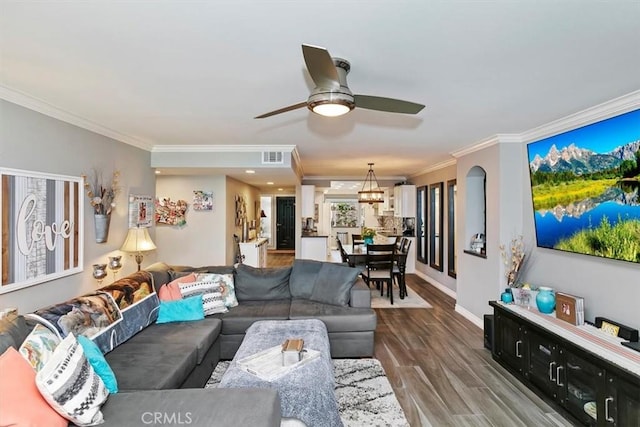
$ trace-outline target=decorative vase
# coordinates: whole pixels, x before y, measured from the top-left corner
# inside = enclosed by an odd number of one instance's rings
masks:
[[[107,242],[109,228],[110,222],[110,215],[100,214],[94,214],[94,219],[95,235],[96,243],[103,243]]]
[[[553,312],[555,308],[555,295],[553,292],[552,288],[546,287],[538,287],[538,293],[536,297],[536,303],[538,310],[542,313],[549,314]]]
[[[506,288],[504,292],[501,295],[501,301],[505,303],[512,303],[513,301],[513,295],[510,288]]]
[[[366,245],[373,244],[374,242],[374,241],[373,237],[364,237],[364,244]]]

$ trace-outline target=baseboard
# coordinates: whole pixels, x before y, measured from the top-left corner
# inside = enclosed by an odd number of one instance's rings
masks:
[[[479,318],[469,311],[458,304],[456,303],[455,307],[455,311],[460,314],[479,328],[484,330],[484,326],[483,319]]]
[[[417,270],[413,273],[415,274],[444,293],[451,297],[455,299],[457,298],[457,293],[453,290],[440,283],[433,278]]]

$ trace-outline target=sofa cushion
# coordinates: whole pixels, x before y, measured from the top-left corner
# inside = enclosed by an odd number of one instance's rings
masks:
[[[243,301],[236,307],[228,311],[230,312],[218,316],[223,320],[222,333],[226,335],[239,334],[244,334],[247,328],[253,324],[256,320],[288,320],[291,301],[290,299],[278,299],[280,300],[260,301]]]
[[[321,268],[324,263],[320,261],[301,259],[295,259],[293,264],[289,281],[290,293],[293,298],[299,298],[308,299],[311,297],[317,276]]]
[[[136,342],[133,338],[126,343],[119,346],[109,353],[105,357],[115,374],[118,381],[119,390],[143,390],[176,389],[182,384],[196,365],[198,349],[195,345],[178,342],[168,342],[168,340],[157,340],[153,342]]]
[[[213,427],[226,426],[279,427],[281,422],[281,406],[277,390],[248,388],[240,389],[224,389],[210,388],[206,389],[161,390],[126,392],[111,396],[103,408],[105,423],[100,427],[117,427],[135,425],[159,425]],[[166,418],[154,419],[155,414],[160,414]],[[173,416],[173,422],[168,420]]]
[[[35,381],[36,373],[32,367],[18,352],[11,344],[0,356],[0,404],[0,425],[5,426],[59,427],[64,427],[68,426],[68,421],[56,412],[44,399],[37,388]]]
[[[196,279],[196,273],[186,273],[184,276],[178,277],[166,284],[160,287],[158,291],[158,296],[161,301],[166,301],[177,300],[182,299],[182,295],[179,284],[184,283],[194,282]]]
[[[294,300],[291,302],[290,315],[290,319],[308,319],[312,318],[322,320],[325,324],[329,333],[336,332],[346,332],[369,331],[375,330],[377,322],[376,312],[370,308],[355,308],[332,305],[306,300]]]
[[[25,339],[30,333],[32,328],[28,326],[23,316],[14,314],[10,314],[0,320],[0,354],[3,354],[7,348],[12,347],[17,350]]]
[[[289,280],[291,272],[291,267],[281,268],[255,268],[241,263],[236,270],[235,288],[237,298],[240,303],[247,300],[270,300],[291,298],[289,287]]]
[[[157,262],[143,269],[148,272],[151,273],[153,285],[156,292],[160,289],[161,286],[168,283],[172,280],[170,275],[171,267],[163,262]]]
[[[211,317],[208,317],[200,321],[192,322],[179,322],[167,324],[155,324],[150,326],[129,340],[125,345],[134,344],[175,343],[197,348],[197,364],[201,363],[204,357],[219,335],[222,327],[222,320]]]
[[[348,306],[350,299],[350,292],[352,287],[360,273],[359,269],[338,264],[325,262],[321,267],[316,279],[312,293],[309,299],[314,301],[341,306]]]

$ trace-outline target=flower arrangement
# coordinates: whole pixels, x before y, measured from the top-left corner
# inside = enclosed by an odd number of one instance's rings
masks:
[[[511,240],[508,250],[504,244],[500,245],[501,254],[503,262],[506,268],[505,275],[509,287],[516,287],[523,268],[526,256],[525,251],[525,246],[521,235]]]
[[[362,233],[361,234],[363,238],[371,238],[375,237],[376,233],[376,230],[372,228],[367,227],[363,227]]]
[[[111,183],[106,187],[103,183],[102,173],[93,168],[90,181],[85,174],[81,175],[84,181],[84,186],[87,195],[94,210],[94,214],[101,215],[109,215],[115,206],[115,199],[120,190],[119,183],[119,171],[115,170],[112,175]]]

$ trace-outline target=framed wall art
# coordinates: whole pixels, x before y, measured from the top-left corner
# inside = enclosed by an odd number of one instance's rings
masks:
[[[188,205],[185,200],[172,201],[167,197],[162,197],[155,200],[155,220],[157,225],[167,225],[182,226],[186,225],[186,213]]]
[[[129,228],[134,228],[143,227],[147,228],[152,226],[154,218],[154,199],[152,196],[138,195],[129,195]]]
[[[81,177],[76,177],[10,169],[0,168],[0,197],[2,237],[0,244],[0,269],[1,273],[0,294],[5,293],[77,273],[83,271],[83,197],[82,193],[83,181]]]
[[[213,211],[214,201],[214,195],[212,191],[194,190],[193,207],[193,211]]]

